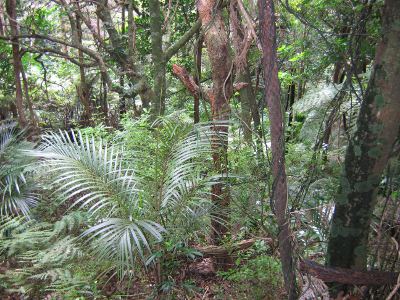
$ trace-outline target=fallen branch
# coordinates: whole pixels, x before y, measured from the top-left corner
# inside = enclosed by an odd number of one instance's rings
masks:
[[[257,240],[262,240],[269,244],[273,244],[273,240],[269,238],[251,238],[253,239],[244,240],[234,244],[228,247],[226,246],[218,246],[212,245],[201,247],[195,247],[195,249],[203,254],[203,257],[228,257],[232,255],[233,253],[250,248]]]
[[[300,262],[300,271],[320,279],[325,282],[333,282],[345,284],[360,285],[365,285],[370,286],[379,285],[396,284],[399,274],[394,272],[372,271],[359,271],[350,269],[333,267],[326,267],[324,266],[309,260],[304,260]]]

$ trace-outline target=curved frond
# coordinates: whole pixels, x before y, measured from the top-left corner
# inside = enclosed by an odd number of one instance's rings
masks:
[[[100,140],[96,141],[87,137],[84,139],[79,131],[77,135],[72,131],[70,132],[51,133],[44,136],[40,151],[34,151],[33,154],[38,157],[42,158],[44,166],[55,176],[53,182],[58,188],[64,198],[70,200],[74,200],[74,205],[87,209],[90,213],[95,214],[100,211],[108,211],[110,216],[114,210],[123,210],[134,212],[138,205],[138,193],[137,182],[133,170],[125,167],[122,156],[122,151],[114,147],[110,147],[105,143]]]
[[[28,216],[31,207],[35,206],[37,203],[37,198],[31,189],[32,185],[27,182],[27,174],[31,173],[27,167],[31,162],[31,158],[26,157],[24,151],[32,148],[32,144],[23,141],[21,132],[17,132],[15,122],[6,122],[0,124],[0,216],[11,215],[17,215],[22,214]]]
[[[133,220],[117,218],[110,218],[104,220],[100,223],[93,226],[84,232],[82,236],[89,236],[89,241],[95,240],[95,252],[102,258],[113,260],[118,262],[118,271],[122,273],[134,267],[136,254],[141,258],[143,263],[145,263],[145,257],[146,253],[151,253],[151,246],[148,240],[149,235],[159,243],[162,239],[162,233],[164,232],[164,228],[155,222],[147,220]]]

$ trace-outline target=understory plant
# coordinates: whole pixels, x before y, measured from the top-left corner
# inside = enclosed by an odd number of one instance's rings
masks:
[[[18,130],[16,123],[11,121],[0,122],[0,217],[22,215],[28,216],[30,208],[37,204],[37,196],[34,191],[34,187],[30,175],[33,171],[32,166],[33,158],[27,156],[25,152],[33,147],[32,143],[27,142],[24,138],[24,132]]]
[[[210,215],[213,205],[210,201],[210,186],[219,180],[220,176],[209,171],[211,163],[211,141],[216,142],[216,133],[211,123],[195,126],[171,116],[159,120],[151,126],[141,123],[131,126],[129,130],[134,132],[124,132],[128,136],[134,135],[136,130],[145,134],[141,136],[148,141],[143,144],[141,139],[126,142],[123,133],[116,136],[112,145],[104,140],[91,137],[78,131],[50,133],[43,136],[43,140],[38,149],[31,151],[31,155],[40,159],[41,169],[48,174],[56,194],[63,199],[63,204],[88,214],[87,226],[79,236],[88,245],[90,254],[99,259],[112,262],[113,270],[122,278],[127,275],[131,275],[142,266],[146,268],[157,265],[157,278],[160,283],[163,276],[160,262],[164,253],[172,253],[165,246],[182,244],[186,245],[189,240],[195,237],[201,238],[209,229]]]

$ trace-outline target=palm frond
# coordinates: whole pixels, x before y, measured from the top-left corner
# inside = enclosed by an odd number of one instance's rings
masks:
[[[72,200],[74,204],[89,212],[94,225],[84,232],[82,236],[97,244],[101,244],[101,247],[95,247],[96,253],[102,257],[119,261],[121,269],[133,268],[136,254],[144,260],[145,252],[150,252],[150,245],[149,238],[160,241],[164,230],[160,225],[147,219],[145,214],[146,202],[139,198],[138,180],[133,170],[125,166],[123,159],[123,151],[115,147],[110,147],[101,140],[96,141],[87,137],[84,138],[80,132],[59,132],[45,135],[39,151],[33,151],[32,154],[42,159],[42,163],[54,176],[54,183],[65,200]]]
[[[31,162],[31,159],[26,157],[23,152],[28,149],[32,148],[31,144],[24,141],[22,136],[23,132],[17,132],[16,123],[12,122],[0,123],[0,216],[22,214],[28,216],[31,207],[35,206],[37,203],[37,197],[32,190],[32,184],[27,182],[27,177],[30,172],[27,167]]]

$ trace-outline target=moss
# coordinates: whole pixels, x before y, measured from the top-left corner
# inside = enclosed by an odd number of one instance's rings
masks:
[[[385,105],[385,100],[383,96],[379,94],[378,94],[374,97],[374,101],[377,109],[382,109]]]

